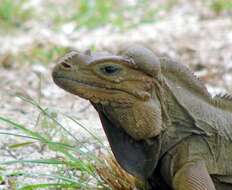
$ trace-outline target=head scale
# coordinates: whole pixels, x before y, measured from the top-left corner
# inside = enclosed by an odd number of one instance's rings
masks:
[[[59,63],[53,71],[53,79],[57,85],[72,93],[80,96],[96,103],[101,103],[115,105],[127,106],[133,104],[137,98],[144,101],[148,100],[151,96],[149,92],[153,85],[154,77],[158,77],[160,70],[160,65],[156,56],[149,50],[140,46],[129,47],[122,55],[115,55],[104,52],[93,53],[88,50],[82,53],[77,51],[73,51],[67,54],[57,62]]]
[[[133,45],[128,48],[123,52],[123,56],[127,57],[132,59],[134,63],[137,67],[139,69],[147,74],[153,76],[151,77],[159,78],[161,71],[161,67],[159,59],[151,50],[142,46],[138,45]]]

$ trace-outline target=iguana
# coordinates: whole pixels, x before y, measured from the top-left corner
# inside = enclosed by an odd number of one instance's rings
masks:
[[[125,170],[149,183],[153,189],[176,190],[232,190],[232,96],[226,95],[219,95],[212,98],[200,80],[184,65],[167,58],[157,56],[148,48],[138,45],[132,45],[117,55],[103,52],[95,53],[88,51],[82,52],[72,51],[59,60],[52,74],[56,84],[67,91],[90,101],[98,113],[105,132],[112,150],[118,162]]]

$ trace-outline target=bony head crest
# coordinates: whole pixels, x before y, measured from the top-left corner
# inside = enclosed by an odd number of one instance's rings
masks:
[[[127,50],[123,52],[123,55],[133,60],[133,61],[137,68],[152,76],[152,77],[159,78],[159,76],[161,72],[161,67],[159,59],[151,50],[142,46],[138,45],[132,45],[134,46],[130,46]]]

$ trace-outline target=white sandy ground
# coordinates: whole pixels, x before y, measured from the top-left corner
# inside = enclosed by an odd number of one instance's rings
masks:
[[[191,3],[187,1],[183,1],[169,11],[161,13],[156,23],[144,24],[127,31],[121,32],[109,25],[90,31],[84,30],[74,31],[75,23],[65,23],[59,32],[55,32],[43,25],[35,26],[27,33],[20,33],[14,36],[8,35],[0,38],[1,49],[0,50],[0,55],[10,51],[14,53],[28,47],[36,41],[54,43],[58,46],[66,46],[80,50],[84,50],[94,45],[99,50],[106,50],[116,52],[119,46],[124,44],[136,42],[143,43],[150,47],[158,54],[167,55],[195,69],[201,66],[201,68],[196,74],[200,76],[207,85],[207,87],[212,94],[220,92],[232,92],[232,14],[224,14],[217,16],[204,7],[202,1],[195,1]],[[47,130],[35,125],[40,112],[36,108],[15,96],[18,92],[31,96],[34,100],[39,101],[41,105],[51,111],[65,113],[69,115],[77,117],[78,121],[99,137],[107,144],[101,125],[96,112],[87,101],[67,93],[56,86],[51,79],[51,71],[55,63],[51,62],[50,66],[17,64],[11,69],[5,69],[0,66],[0,115],[9,118],[22,124],[29,128],[45,132]],[[30,159],[49,158],[57,156],[46,149],[40,151],[41,147],[37,144],[13,151],[8,148],[9,145],[17,143],[24,142],[21,138],[14,137],[6,135],[0,135],[0,162],[15,159]],[[60,116],[57,119],[68,128],[72,134],[82,141],[87,143],[91,150],[95,150],[96,146],[91,136],[75,124]],[[19,164],[8,167],[9,172],[17,168],[23,171],[46,173],[53,171],[53,167],[35,166],[27,166]],[[0,132],[19,133],[18,131],[0,121]],[[44,178],[38,179],[26,179],[25,182],[45,182]],[[63,134],[57,134],[54,138],[58,140],[65,138]],[[0,189],[6,188],[6,186],[0,185]]]

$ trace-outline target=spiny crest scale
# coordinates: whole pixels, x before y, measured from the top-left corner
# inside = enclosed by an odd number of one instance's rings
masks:
[[[225,109],[231,112],[232,112],[232,94],[224,93],[219,93],[221,94],[217,94],[213,99],[212,98],[213,102],[214,105],[223,109]]]

